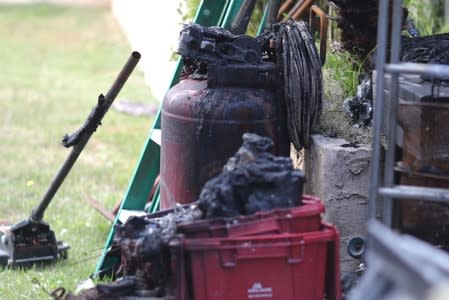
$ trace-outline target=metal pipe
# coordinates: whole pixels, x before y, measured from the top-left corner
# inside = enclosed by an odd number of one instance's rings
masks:
[[[225,13],[222,20],[220,22],[219,26],[231,31],[232,31],[232,29],[233,23],[243,4],[242,2],[245,0],[229,0]]]
[[[375,219],[377,212],[377,191],[379,184],[380,163],[381,151],[381,134],[383,123],[384,90],[384,71],[383,66],[386,60],[387,27],[388,21],[388,0],[380,0],[379,3],[378,31],[377,36],[377,51],[376,64],[377,72],[376,95],[376,101],[374,111],[374,129],[372,147],[372,156],[370,166],[370,172],[371,184],[369,190],[368,213],[369,219]]]
[[[305,0],[305,2],[293,13],[292,18],[293,19],[295,20],[301,17],[304,13],[305,12],[310,8],[314,1],[315,0]]]
[[[138,52],[132,52],[131,55],[106,94],[106,96],[100,95],[96,107],[94,108],[83,126],[83,129],[78,131],[81,134],[69,155],[61,168],[53,180],[37,207],[32,212],[30,218],[31,221],[38,221],[42,220],[45,211],[51,201],[74,164],[92,135],[100,124],[102,119],[134,69],[141,57]]]
[[[141,57],[140,53],[136,51],[133,51],[127,61],[123,67],[105,96],[105,100],[108,104],[108,108],[110,107],[118,94],[135,68]],[[104,114],[108,111],[106,110]]]
[[[314,16],[319,16],[320,22],[320,54],[321,66],[323,66],[325,62],[326,56],[327,41],[328,21],[328,17],[326,13],[318,6],[316,5],[312,5],[310,10],[309,25],[313,38],[315,34]]]
[[[284,14],[284,19],[283,17],[282,21],[287,21],[287,20],[292,18],[292,16],[295,12],[296,11],[303,5],[305,0],[300,0],[294,4],[290,9],[288,12],[289,13]]]
[[[437,79],[449,79],[449,65],[435,64],[411,63],[402,63],[400,64],[389,64],[385,65],[384,70],[390,73],[395,73],[414,74],[423,75]]]
[[[395,186],[391,187],[384,187],[379,189],[379,194],[383,195],[387,197],[402,199],[406,199],[427,201],[431,201],[449,203],[449,192],[447,189],[439,188],[433,188],[414,186]]]
[[[238,35],[243,34],[245,33],[256,4],[256,0],[244,0],[233,21],[231,25],[230,31],[235,34]]]
[[[396,148],[397,130],[398,97],[399,89],[398,78],[399,74],[394,72],[391,76],[390,87],[389,123],[388,144],[385,161],[384,178],[384,186],[389,187],[394,186],[394,169],[396,162],[395,152]],[[392,64],[398,64],[400,59],[401,43],[402,11],[402,0],[395,0],[393,6],[393,10],[392,14],[393,18],[393,25],[391,37],[391,46],[390,59]],[[393,199],[389,197],[384,197],[383,209],[384,217],[384,222],[387,226],[391,227],[393,219]]]
[[[276,23],[278,13],[281,2],[281,0],[269,0],[269,3],[267,15],[267,20],[265,28],[270,29],[272,25],[272,24]]]
[[[294,1],[295,0],[288,0],[284,2],[281,6],[279,10],[277,15],[277,19],[281,18],[283,14],[285,14],[288,9],[290,6]]]

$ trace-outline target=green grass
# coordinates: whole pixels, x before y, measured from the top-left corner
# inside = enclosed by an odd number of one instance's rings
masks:
[[[343,102],[346,98],[355,96],[358,84],[358,76],[363,70],[363,62],[357,62],[356,58],[352,56],[347,52],[338,51],[334,53],[328,50],[326,58],[326,62],[323,68],[323,87],[324,91],[323,100],[323,106],[318,133],[325,135],[334,136],[345,139],[349,142],[364,144],[371,144],[372,134],[370,128],[362,128],[353,125],[351,120],[345,116],[343,108]]]
[[[447,32],[447,24],[445,24],[443,16],[444,12],[444,5],[442,0],[433,0],[428,2],[420,0],[405,0],[404,5],[408,8],[409,12],[409,16],[414,20],[415,25],[420,32],[422,36],[431,35],[436,33],[440,33]]]
[[[327,74],[331,77],[327,78],[334,81],[338,81],[343,91],[343,96],[346,97],[354,96],[355,95],[358,83],[358,76],[361,70],[361,69],[355,61],[356,59],[350,53],[345,51],[333,53],[330,50],[327,54],[325,64],[323,68],[325,73],[329,73]]]
[[[131,52],[126,41],[110,11],[105,8],[75,8],[59,6],[34,5],[30,6],[0,6],[0,142],[0,219],[15,223],[29,216],[70,151],[60,146],[61,137],[66,133],[71,133],[81,125],[95,103],[99,93],[105,93]],[[70,244],[69,259],[47,269],[17,270],[0,271],[0,299],[47,299],[45,292],[31,282],[34,277],[49,291],[61,286],[73,291],[78,282],[86,278],[93,272],[97,257],[100,253],[111,225],[85,202],[85,194],[90,195],[110,209],[122,197],[152,123],[151,118],[135,118],[110,110],[106,116],[47,210],[45,218],[59,238]],[[139,101],[152,101],[151,92],[144,82],[142,73],[137,68],[118,97]]]

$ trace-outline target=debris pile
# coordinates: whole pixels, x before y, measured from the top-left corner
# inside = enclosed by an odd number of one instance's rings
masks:
[[[111,248],[120,252],[120,264],[117,270],[111,276],[118,279],[110,283],[102,283],[75,296],[71,294],[54,296],[55,299],[74,300],[126,299],[172,299],[176,277],[173,272],[170,245],[172,241],[178,239],[177,232],[177,224],[189,222],[201,218],[202,213],[193,203],[192,205],[167,211],[156,217],[150,215],[130,217],[124,224],[115,226],[116,231]]]
[[[364,127],[371,125],[371,121],[373,117],[372,96],[372,88],[370,76],[366,75],[359,77],[360,84],[358,85],[356,95],[352,97],[346,98],[343,103],[343,108],[346,116],[348,116],[351,120],[354,123]]]
[[[251,214],[276,208],[285,208],[301,205],[302,187],[304,176],[302,171],[293,169],[293,165],[291,159],[287,157],[276,157],[269,152],[274,143],[268,138],[262,137],[255,134],[247,133],[243,135],[243,145],[234,156],[229,159],[221,174],[207,182],[200,195],[199,201],[190,205],[180,206],[174,209],[138,217],[130,217],[126,223],[116,226],[116,231],[111,249],[120,249],[120,264],[112,278],[120,278],[112,283],[100,284],[75,296],[70,294],[64,296],[60,294],[55,299],[75,300],[106,299],[173,299],[176,283],[176,271],[173,267],[176,263],[176,256],[173,252],[173,245],[178,245],[181,238],[178,232],[178,225],[183,224],[188,224],[195,220],[222,217],[228,217],[228,222],[235,222],[237,216]]]
[[[343,105],[343,109],[345,113],[356,127],[367,127],[371,125],[373,107],[372,103],[371,80],[368,78],[375,67],[373,57],[376,44],[378,17],[378,0],[361,1],[353,0],[333,0],[332,2],[336,8],[337,16],[338,14],[337,23],[338,27],[341,31],[341,38],[342,48],[357,57],[366,74],[362,73],[359,79],[359,84],[355,95],[344,100]],[[402,18],[403,16],[402,25],[405,33],[412,37],[418,37],[419,33],[415,26],[413,21],[409,16],[407,8],[403,7]],[[407,45],[413,45],[412,41],[417,39],[404,37],[403,48],[407,49],[403,51],[403,61],[413,61],[408,59],[404,59],[407,56],[415,56],[409,51],[421,53],[422,49],[413,49]],[[390,2],[390,15],[392,12],[392,5]]]
[[[444,64],[449,65],[449,33],[427,36],[410,38],[404,37],[401,42],[401,60],[405,62],[410,62],[432,64]],[[358,85],[356,95],[348,98],[344,100],[343,106],[345,114],[351,119],[351,121],[359,126],[370,126],[373,115],[372,98],[372,85],[369,76],[365,74],[361,74]],[[439,83],[432,78],[428,78],[422,75],[422,79]]]
[[[199,197],[199,207],[205,213],[205,218],[230,217],[252,214],[258,211],[265,211],[270,209],[297,206],[301,204],[302,186],[304,179],[304,175],[302,171],[294,169],[290,158],[273,156],[269,151],[273,144],[270,139],[259,136],[255,134],[245,133],[243,137],[243,144],[234,157],[230,158],[220,174],[206,183]]]
[[[445,33],[443,34],[439,34],[427,36],[412,38],[404,38],[402,41],[402,51],[401,55],[403,61],[420,63],[439,64],[449,64],[449,33]]]
[[[115,244],[121,245],[121,259],[122,263],[116,275],[121,276],[136,276],[142,279],[143,284],[142,289],[147,290],[153,290],[157,294],[161,294],[164,286],[169,278],[170,262],[168,254],[168,241],[174,234],[173,229],[175,226],[173,220],[168,220],[166,228],[162,227],[160,222],[154,221],[145,217],[132,217],[124,224],[116,227],[116,233],[114,239]]]
[[[364,59],[376,45],[377,28],[378,8],[378,1],[376,0],[361,1],[355,0],[333,0],[332,2],[336,5],[338,16],[337,22],[338,26],[341,30],[341,40],[344,49],[352,53],[356,54],[359,58]]]
[[[182,32],[177,52],[183,57],[183,75],[195,79],[207,79],[209,87],[225,84],[237,86],[254,87],[276,87],[278,97],[282,100],[279,106],[286,115],[289,136],[291,141],[297,150],[310,147],[311,143],[310,135],[314,126],[318,123],[322,107],[323,82],[320,57],[308,25],[302,21],[289,20],[275,25],[254,39],[244,35],[235,35],[222,28],[201,26],[197,24],[185,24]],[[199,114],[205,116],[213,110],[209,107],[203,107]]]
[[[369,65],[370,61],[366,59],[372,52],[376,45],[378,17],[378,0],[368,0],[364,1],[354,0],[333,0],[332,2],[336,7],[337,15],[338,13],[337,24],[338,28],[341,29],[341,40],[343,48],[351,53],[356,55],[361,61],[366,61],[366,67],[370,69],[374,67]],[[403,7],[402,16],[402,22],[403,28],[410,36],[414,37],[419,36],[419,32],[415,27],[413,20],[409,16],[407,8]],[[390,2],[390,13],[392,15],[392,3]]]

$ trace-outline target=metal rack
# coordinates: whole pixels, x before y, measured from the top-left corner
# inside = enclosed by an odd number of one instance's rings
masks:
[[[394,199],[400,199],[441,202],[449,203],[449,189],[403,185],[395,185],[394,178],[394,169],[396,164],[395,149],[397,137],[397,122],[399,95],[399,74],[410,74],[423,75],[437,79],[449,78],[449,66],[445,65],[432,64],[404,63],[400,61],[401,46],[402,0],[379,0],[379,9],[376,66],[377,72],[377,79],[374,118],[373,148],[370,172],[371,183],[369,193],[368,214],[369,220],[375,220],[377,215],[377,202],[379,198],[383,199],[383,219],[386,226],[391,227],[393,218],[392,213]],[[385,74],[391,74],[390,98],[388,119],[389,123],[387,148],[385,158],[383,185],[380,181],[381,161],[381,138],[384,119],[383,111],[384,99]],[[390,19],[392,24],[390,49],[390,62],[387,63],[388,26]],[[389,16],[389,8],[392,1],[392,17]]]

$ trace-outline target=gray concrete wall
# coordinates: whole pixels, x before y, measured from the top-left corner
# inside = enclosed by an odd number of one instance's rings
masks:
[[[352,147],[345,147],[349,144],[345,140],[325,137],[321,135],[314,135],[312,147],[304,152],[304,169],[307,180],[305,187],[305,193],[320,197],[324,202],[326,209],[324,220],[337,226],[340,233],[340,247],[341,267],[343,272],[356,270],[359,262],[349,257],[346,250],[347,242],[352,236],[357,235],[365,236],[366,232],[365,227],[367,216],[367,210],[369,182],[369,165],[371,154],[371,148],[367,145],[360,145],[356,148]]]

